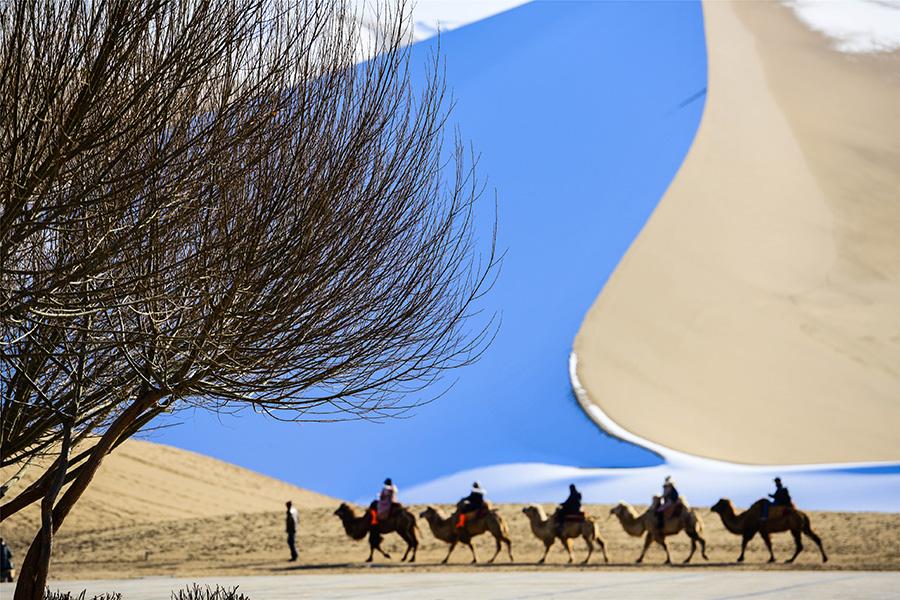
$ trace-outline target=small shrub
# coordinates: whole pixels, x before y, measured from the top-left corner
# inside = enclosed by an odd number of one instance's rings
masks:
[[[87,599],[86,595],[87,591],[83,590],[80,594],[74,596],[72,592],[51,591],[48,587],[44,595],[44,600],[123,600],[122,594],[114,592],[110,592],[99,595],[95,595]]]
[[[172,591],[172,600],[250,600],[249,597],[237,591],[239,586],[230,589],[218,586],[214,589],[209,586],[202,587],[195,583],[182,590],[176,592]]]

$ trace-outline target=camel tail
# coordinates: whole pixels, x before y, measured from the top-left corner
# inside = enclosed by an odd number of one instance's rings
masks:
[[[501,532],[507,539],[511,539],[510,535],[510,531],[506,522],[495,510],[495,513],[497,516],[501,531]]]

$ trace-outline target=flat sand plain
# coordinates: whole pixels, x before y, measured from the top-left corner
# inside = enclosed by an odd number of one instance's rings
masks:
[[[668,191],[588,313],[573,346],[578,357],[578,375],[593,402],[625,429],[662,445],[699,456],[749,464],[792,464],[900,460],[900,262],[900,53],[852,56],[835,51],[827,38],[804,27],[782,3],[708,1],[703,3],[708,52],[708,94],[704,115],[692,147]]]
[[[392,556],[392,561],[378,556],[370,566],[363,563],[369,551],[366,541],[355,542],[346,537],[331,507],[301,509],[298,563],[288,563],[281,513],[276,510],[201,518],[193,518],[73,531],[60,531],[50,574],[55,579],[116,579],[155,576],[223,576],[395,570],[420,572],[480,568],[532,570],[544,547],[532,535],[520,505],[500,505],[500,510],[509,524],[516,563],[511,566],[504,552],[493,566],[471,564],[468,549],[457,547],[447,566],[438,564],[446,552],[446,545],[434,539],[423,520],[417,564],[407,565],[399,561],[405,546],[396,534],[388,534],[384,546]],[[696,555],[690,568],[755,570],[766,569],[900,570],[900,514],[854,513],[810,513],[814,529],[822,536],[830,561],[824,566],[810,541],[794,565],[768,564],[762,540],[753,540],[744,565],[733,563],[739,552],[739,537],[726,533],[717,516],[701,508],[708,544],[709,562]],[[574,565],[568,568],[652,569],[665,559],[659,547],[650,550],[642,566],[634,565],[643,541],[626,536],[616,520],[607,518],[610,505],[590,505],[586,511],[599,517],[612,564],[605,566],[596,551],[589,566]],[[24,553],[24,543],[31,531],[14,526],[4,528],[4,534],[17,552]],[[674,562],[681,563],[689,550],[688,538],[683,534],[669,540]],[[790,556],[792,545],[789,534],[774,535],[776,555],[781,561]],[[558,543],[547,559],[546,569],[566,567],[566,554]],[[482,535],[475,543],[480,561],[485,562],[493,552],[493,541]],[[577,562],[587,554],[582,539],[574,544]]]

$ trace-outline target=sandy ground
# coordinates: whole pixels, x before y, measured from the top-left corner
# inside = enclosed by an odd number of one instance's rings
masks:
[[[692,148],[669,190],[587,315],[575,343],[581,381],[591,397],[613,420],[639,436],[684,452],[741,463],[787,464],[900,459],[900,309],[900,54],[846,55],[833,50],[828,40],[804,27],[789,9],[776,2],[704,2],[709,61],[709,87],[705,113]]]
[[[394,559],[377,558],[371,567],[363,562],[368,554],[367,542],[355,542],[346,537],[332,507],[302,509],[299,539],[300,559],[297,564],[286,562],[288,554],[282,529],[282,514],[277,511],[183,519],[136,525],[60,532],[50,575],[57,579],[127,578],[153,576],[254,575],[353,571],[470,569],[467,549],[457,548],[448,567],[437,564],[446,555],[446,545],[434,539],[423,520],[418,563],[408,566],[398,562],[406,545],[395,534],[388,535],[385,546]],[[827,569],[900,570],[900,514],[856,513],[811,513],[813,527],[821,536],[830,555]],[[709,563],[696,556],[693,563],[696,568],[781,569],[823,569],[822,562],[810,541],[794,566],[764,564],[766,556],[761,539],[753,540],[745,565],[737,566],[733,562],[739,552],[739,538],[725,532],[717,516],[701,508],[708,544]],[[649,568],[665,560],[661,548],[652,548],[642,566],[633,565],[643,543],[637,538],[627,537],[616,520],[608,519],[609,505],[591,505],[587,512],[601,517],[601,532],[607,543],[612,566],[617,569]],[[501,511],[509,524],[516,563],[511,567],[505,552],[497,560],[497,569],[533,570],[543,547],[532,535],[520,505],[501,505]],[[20,527],[4,527],[4,535],[20,553],[30,532]],[[684,560],[690,547],[687,536],[669,538],[674,561]],[[776,535],[776,556],[785,560],[793,547],[788,534]],[[482,535],[475,546],[481,561],[487,561],[493,552],[493,542]],[[549,555],[547,569],[564,567],[567,557],[559,544]],[[581,539],[575,545],[576,560],[582,560],[587,552]],[[588,569],[602,565],[602,557],[596,552]]]
[[[208,457],[154,443],[130,441],[105,461],[82,504],[78,504],[56,538],[51,574],[54,579],[117,579],[152,576],[202,576],[275,575],[321,572],[469,570],[469,551],[458,547],[447,567],[437,564],[445,556],[447,545],[434,539],[424,521],[419,520],[421,545],[416,565],[405,565],[398,562],[405,546],[396,534],[389,534],[384,547],[394,556],[391,562],[379,557],[373,565],[363,564],[369,550],[366,541],[350,541],[333,512],[340,502]],[[811,512],[814,530],[821,534],[830,556],[829,569],[900,570],[900,514]],[[521,505],[504,504],[499,507],[510,528],[515,565],[502,553],[495,569],[532,570],[544,547],[532,535]],[[610,505],[591,505],[586,511],[598,517],[614,569],[647,568],[632,565],[641,548],[641,540],[627,536],[609,512]],[[695,556],[696,567],[734,568],[740,539],[726,532],[715,514],[700,508],[708,543],[709,564]],[[35,533],[36,515],[28,512],[12,516],[2,523],[2,534],[19,561]],[[287,495],[300,507],[299,563],[289,563],[283,525],[283,501]],[[763,543],[755,540],[742,569],[782,569],[784,565],[766,565]],[[808,547],[791,569],[823,569],[817,551]],[[688,537],[669,538],[674,561],[683,560],[689,548]],[[475,544],[482,563],[493,554],[493,542],[482,535]],[[546,568],[561,568],[567,560],[561,545],[552,550]],[[778,534],[776,553],[783,560],[792,548],[788,534]],[[661,563],[664,557],[661,549],[653,548],[646,559],[647,566]],[[577,561],[585,557],[583,540],[575,543]],[[602,563],[596,552],[590,569]],[[415,504],[416,515],[423,507]]]

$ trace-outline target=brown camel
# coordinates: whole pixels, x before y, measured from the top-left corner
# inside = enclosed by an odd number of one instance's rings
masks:
[[[597,523],[589,516],[580,521],[570,520],[565,521],[562,530],[561,540],[569,556],[569,563],[573,563],[573,556],[571,544],[571,538],[583,537],[587,545],[588,553],[582,564],[587,564],[593,552],[595,542],[599,544],[605,563],[609,562],[604,540],[600,536]],[[553,518],[548,518],[540,505],[530,505],[523,508],[522,512],[528,517],[533,534],[545,544],[545,552],[537,564],[543,564],[551,547],[558,536],[556,523]]]
[[[759,532],[770,554],[769,562],[775,562],[770,536],[771,533],[790,531],[795,541],[795,553],[785,563],[792,563],[803,549],[802,534],[808,535],[819,548],[824,564],[828,559],[820,538],[811,528],[808,515],[792,506],[780,515],[772,513],[764,522],[761,518],[765,499],[760,499],[744,512],[737,514],[730,500],[722,498],[710,510],[718,514],[724,525],[731,533],[742,536],[741,552],[736,561],[743,562],[747,543]]]
[[[708,560],[705,550],[706,542],[702,535],[703,525],[701,518],[682,500],[683,507],[679,514],[668,517],[664,520],[662,532],[657,525],[657,518],[653,506],[639,516],[635,509],[626,502],[621,502],[611,510],[610,514],[616,515],[628,535],[636,537],[646,534],[643,549],[636,562],[641,563],[647,550],[654,541],[662,546],[666,554],[665,564],[671,564],[671,558],[665,538],[678,533],[684,530],[691,539],[691,551],[683,563],[688,563],[696,551],[696,547],[699,542],[703,559]],[[654,506],[658,500],[654,497]]]
[[[477,556],[471,541],[472,537],[488,532],[494,537],[496,545],[495,553],[488,562],[493,563],[502,549],[501,542],[506,544],[510,561],[514,561],[511,549],[511,541],[509,535],[509,530],[502,516],[495,510],[489,509],[467,520],[463,528],[457,528],[458,514],[445,518],[438,509],[428,506],[420,515],[428,524],[435,538],[450,544],[449,550],[441,564],[446,564],[457,543],[462,543],[470,548],[472,555],[472,563],[477,563]]]
[[[365,562],[372,562],[375,549],[379,551],[384,557],[389,559],[390,555],[381,548],[382,534],[396,532],[407,544],[407,548],[401,560],[405,562],[411,551],[410,563],[415,562],[418,543],[416,531],[417,527],[415,516],[403,506],[396,505],[387,518],[379,520],[377,525],[373,526],[371,522],[371,515],[365,511],[359,517],[353,508],[343,502],[334,513],[340,518],[348,536],[355,540],[360,540],[369,534],[370,554]]]

